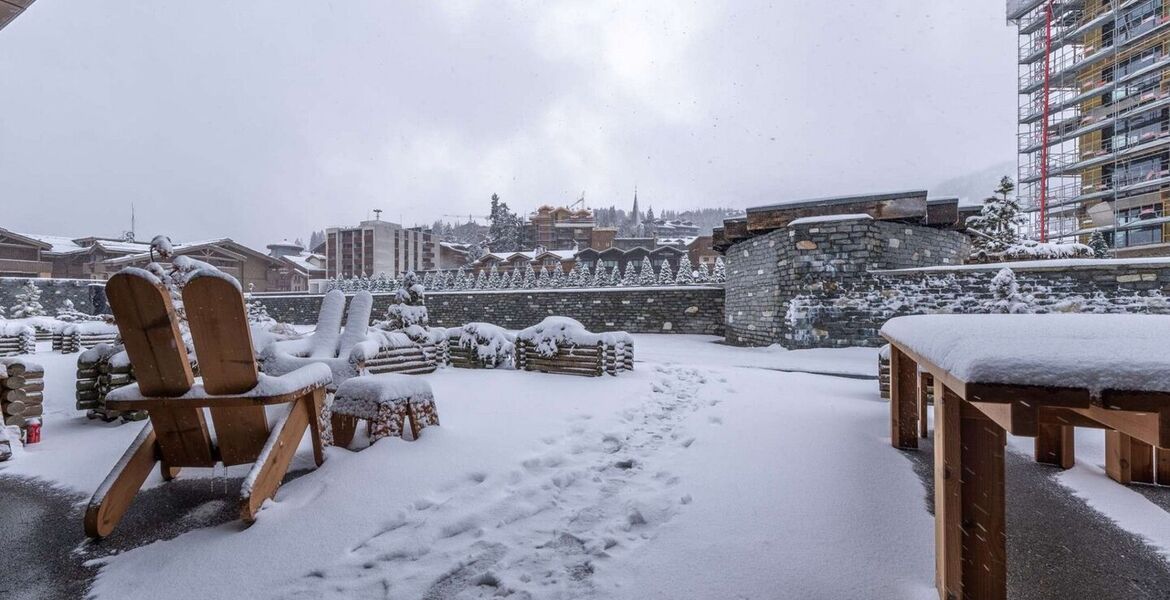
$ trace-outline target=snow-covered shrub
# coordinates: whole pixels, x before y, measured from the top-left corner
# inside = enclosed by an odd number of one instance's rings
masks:
[[[695,283],[707,283],[711,281],[711,273],[707,263],[701,263],[699,268],[696,272],[695,277]]]
[[[658,278],[658,285],[665,286],[674,284],[675,277],[672,271],[669,262],[664,261],[661,266]]]
[[[711,280],[715,283],[726,283],[726,270],[723,258],[720,256],[716,258],[714,270]]]
[[[12,306],[11,311],[12,318],[24,318],[42,316],[46,314],[43,306],[40,301],[41,295],[41,290],[31,279],[21,287],[20,291],[16,293],[15,297],[16,303]]]
[[[65,299],[62,303],[62,307],[57,312],[56,319],[63,322],[70,323],[90,321],[99,321],[103,319],[100,316],[90,315],[77,310],[73,302],[69,299]]]
[[[1088,245],[1091,249],[1095,258],[1099,258],[1101,259],[1109,257],[1109,246],[1105,239],[1103,234],[1099,231],[1094,231],[1089,238]]]
[[[1015,314],[1035,312],[1035,301],[1029,296],[1022,296],[1012,270],[1007,268],[1002,268],[992,280],[990,286],[993,299],[991,306],[991,312],[1002,313],[1011,313]]]
[[[461,328],[458,343],[461,348],[468,349],[473,357],[486,367],[491,368],[508,365],[512,363],[514,355],[514,344],[515,336],[500,327],[488,323],[474,322],[466,324]]]

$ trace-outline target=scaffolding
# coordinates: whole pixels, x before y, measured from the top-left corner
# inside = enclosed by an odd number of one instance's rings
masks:
[[[1117,250],[1127,252],[1136,247],[1170,242],[1170,226],[1161,223],[1170,177],[1167,155],[1170,145],[1170,15],[1165,0],[1007,0],[1008,20],[1018,27],[1018,149],[1019,153],[1018,194],[1028,219],[1029,235],[1042,241],[1083,241],[1090,233],[1100,230]]]

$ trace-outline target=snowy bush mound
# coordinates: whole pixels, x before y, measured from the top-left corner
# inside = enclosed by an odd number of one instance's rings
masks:
[[[514,346],[515,336],[502,328],[492,324],[480,322],[472,322],[455,331],[459,332],[458,344],[460,348],[468,349],[474,358],[487,367],[496,367],[511,363],[514,356]]]
[[[632,337],[626,332],[591,333],[581,323],[571,318],[562,316],[551,316],[536,325],[520,331],[516,336],[516,340],[532,344],[537,352],[543,356],[555,356],[561,346],[588,346],[603,343],[608,345],[625,344],[633,345]]]

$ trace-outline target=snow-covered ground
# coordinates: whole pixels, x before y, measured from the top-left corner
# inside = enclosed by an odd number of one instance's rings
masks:
[[[387,438],[359,452],[330,448],[325,466],[285,485],[250,528],[235,522],[194,531],[105,558],[92,592],[96,598],[477,598],[514,593],[523,598],[933,598],[933,520],[925,509],[924,490],[905,456],[889,447],[888,405],[877,397],[876,374],[874,349],[796,351],[730,348],[703,336],[635,335],[638,361],[633,372],[593,379],[500,370],[444,370],[424,377],[434,391],[442,422],[413,442]],[[70,491],[91,494],[142,425],[92,422],[73,409],[74,355],[53,354],[46,349],[35,357],[47,370],[44,440],[0,468],[0,475],[33,475]],[[1108,514],[1114,493],[1088,489],[1104,478],[1088,463],[1062,476],[1062,481]],[[221,469],[185,469],[180,478],[223,476]],[[303,445],[293,468],[311,466],[311,451]],[[1125,496],[1132,517],[1142,516],[1136,499]],[[795,373],[789,370],[847,374],[854,378]],[[232,467],[226,474],[241,477],[248,467]],[[146,486],[164,485],[154,474]],[[154,514],[160,522],[180,515]],[[1097,460],[1089,446],[1081,457]]]

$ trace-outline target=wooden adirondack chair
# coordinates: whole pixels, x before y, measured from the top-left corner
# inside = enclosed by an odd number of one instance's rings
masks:
[[[151,419],[95,493],[87,509],[84,522],[88,537],[103,537],[112,532],[156,462],[165,480],[175,479],[182,467],[210,467],[254,463],[241,491],[240,512],[244,522],[253,522],[263,500],[273,497],[307,428],[310,432],[316,464],[323,462],[319,417],[330,375],[325,365],[311,365],[279,378],[258,374],[243,299],[238,284],[217,274],[195,274],[184,288],[183,299],[203,381],[196,385],[167,288],[143,270],[115,274],[106,285],[107,295],[137,378],[137,386],[122,388],[108,398],[106,405],[120,410],[147,409]],[[264,406],[289,403],[288,414],[270,429]],[[205,411],[210,414],[216,432],[213,440],[205,421]]]

